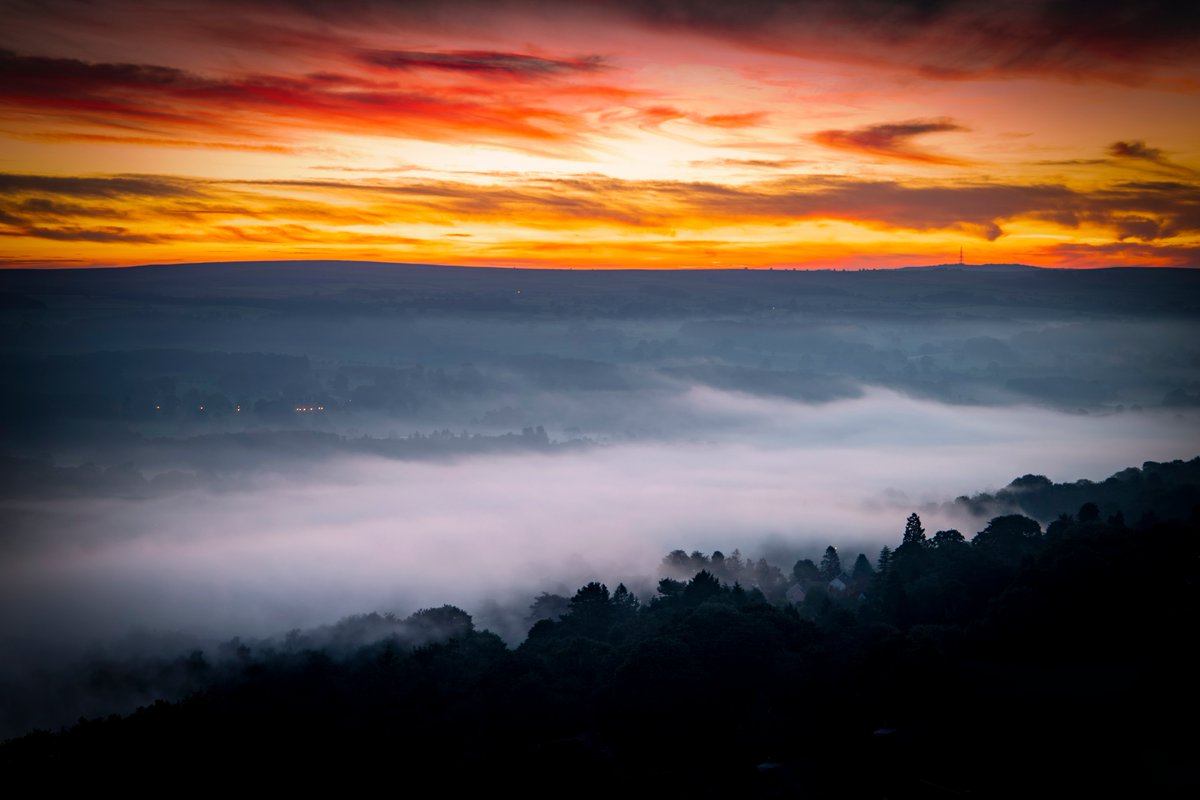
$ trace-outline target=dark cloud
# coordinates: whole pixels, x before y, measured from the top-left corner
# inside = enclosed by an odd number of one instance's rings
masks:
[[[959,78],[992,75],[1042,74],[1133,82],[1186,63],[1194,68],[1199,60],[1195,44],[1200,33],[1200,7],[1193,3],[1159,0],[1134,4],[1085,0],[1025,0],[998,5],[980,0],[859,0],[849,3],[831,3],[824,0],[752,0],[748,2],[722,2],[711,0],[660,0],[656,2],[627,2],[619,4],[634,18],[657,28],[695,31],[755,48],[891,63],[896,66],[913,65],[930,77]]]
[[[1195,170],[1180,164],[1175,163],[1168,158],[1163,150],[1149,146],[1144,141],[1136,140],[1118,141],[1109,146],[1108,152],[1114,159],[1126,161],[1144,162],[1155,166],[1168,173],[1195,175]]]
[[[1087,195],[1083,211],[1092,221],[1107,222],[1118,228],[1119,239],[1136,238],[1146,241],[1194,233],[1200,230],[1200,187],[1182,182],[1157,181],[1153,182],[1127,182],[1100,189]]]
[[[1193,92],[1200,80],[1200,4],[1175,0],[1146,0],[1137,3],[1087,0],[1016,0],[1001,4],[976,0],[860,0],[839,3],[828,0],[578,0],[569,4],[550,0],[404,0],[212,0],[172,3],[169,13],[132,0],[95,4],[64,0],[46,0],[36,4],[8,4],[6,21],[23,35],[0,34],[0,42],[23,49],[53,46],[72,27],[88,34],[107,29],[115,41],[136,20],[151,32],[177,25],[191,36],[279,53],[341,52],[351,58],[363,31],[401,34],[411,40],[448,34],[475,38],[498,31],[550,31],[567,27],[596,34],[596,42],[634,28],[669,35],[699,36],[758,51],[889,67],[938,79],[1036,77],[1131,84],[1153,83]],[[482,58],[457,58],[456,54],[399,51],[417,61],[427,55],[425,68],[514,76],[577,69],[570,59],[485,51]],[[171,76],[130,76],[158,80]]]
[[[160,237],[136,233],[122,227],[109,227],[89,229],[69,226],[54,228],[27,225],[11,230],[0,230],[0,236],[14,236],[62,241],[82,241],[100,243],[145,244],[160,242]]]
[[[1038,166],[1098,166],[1112,163],[1109,159],[1058,159],[1056,160],[1039,160],[1032,163]]]
[[[97,204],[92,205],[73,202],[64,202],[46,197],[33,197],[12,205],[11,209],[21,214],[39,218],[66,218],[84,216],[97,217],[107,215],[114,218],[124,218],[129,215],[121,210]]]
[[[65,257],[15,257],[13,258],[0,258],[0,267],[11,269],[21,269],[32,268],[95,265],[82,259]]]
[[[77,177],[0,173],[0,197],[28,193],[41,193],[53,196],[96,199],[187,197],[199,197],[203,192],[201,182],[182,178],[163,176],[114,175],[99,177]]]
[[[1161,164],[1166,160],[1162,150],[1148,146],[1142,141],[1118,141],[1109,146],[1108,151],[1113,157],[1141,159]]]
[[[203,89],[211,84],[190,73],[174,68],[134,63],[91,63],[76,59],[27,56],[0,49],[0,85],[4,96],[20,96],[30,91],[57,90],[54,94],[81,93],[95,87],[168,87],[178,89]]]
[[[913,162],[946,165],[959,165],[966,163],[961,160],[915,149],[909,144],[913,138],[930,133],[962,131],[966,129],[953,121],[945,118],[933,120],[913,120],[896,123],[883,123],[850,130],[825,130],[812,135],[814,141],[828,147],[876,156]]]
[[[1169,175],[1174,177],[1195,176],[1197,172],[1189,167],[1171,161],[1163,150],[1148,145],[1142,140],[1123,140],[1112,143],[1106,148],[1107,158],[1048,160],[1031,162],[1040,166],[1119,166],[1138,169],[1145,172]],[[1160,190],[1172,188],[1167,181],[1128,183],[1122,185],[1128,188],[1136,187]],[[1175,184],[1173,188],[1182,189],[1182,184]]]
[[[603,69],[606,65],[600,56],[588,56],[575,59],[553,59],[517,53],[462,50],[443,52],[367,50],[360,53],[361,60],[369,65],[393,69],[421,69],[440,70],[501,78],[542,78],[580,72],[587,73]]]
[[[1112,242],[1100,244],[1066,243],[1057,244],[1044,249],[1038,255],[1044,255],[1065,266],[1080,267],[1111,266],[1140,266],[1148,264],[1178,267],[1200,268],[1200,246],[1193,245],[1154,244],[1130,242]]]
[[[1087,0],[1018,0],[1000,5],[982,0],[859,0],[837,3],[826,0],[582,0],[568,4],[546,0],[513,0],[503,4],[474,0],[417,0],[400,4],[379,0],[362,0],[352,3],[312,0],[238,0],[237,9],[252,8],[272,15],[297,15],[329,25],[403,26],[407,29],[462,32],[539,21],[585,26],[599,23],[710,37],[751,49],[849,61],[885,64],[942,79],[1043,75],[1063,78],[1135,83],[1157,80],[1194,85],[1200,53],[1194,45],[1200,36],[1200,5],[1176,0],[1149,0],[1137,3]]]

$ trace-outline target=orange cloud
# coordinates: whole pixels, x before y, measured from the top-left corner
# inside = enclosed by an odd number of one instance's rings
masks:
[[[1121,183],[1084,194],[1060,185],[1027,186],[992,183],[909,184],[848,178],[789,178],[736,186],[701,182],[620,180],[595,176],[526,179],[501,186],[441,180],[323,180],[223,181],[147,176],[70,177],[0,174],[0,236],[16,239],[117,245],[228,242],[286,245],[300,243],[333,247],[404,246],[436,253],[447,247],[432,240],[447,233],[474,233],[471,253],[478,257],[480,249],[512,259],[513,247],[527,247],[531,255],[587,247],[639,259],[685,247],[697,252],[755,249],[752,240],[787,241],[786,226],[802,223],[838,223],[896,235],[928,235],[931,245],[949,234],[996,242],[1010,225],[1049,224],[1060,230],[1088,229],[1091,236],[1106,235],[1111,246],[1138,244],[1147,248],[1193,247],[1200,230],[1200,195],[1193,184],[1175,182]],[[714,238],[712,232],[733,228],[759,231],[744,242]]]
[[[721,128],[737,128],[750,127],[762,124],[768,115],[764,112],[745,112],[741,113],[728,113],[694,116],[695,121],[705,125]]]

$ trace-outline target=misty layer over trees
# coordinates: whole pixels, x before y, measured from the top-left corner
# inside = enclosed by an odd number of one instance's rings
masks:
[[[676,756],[707,728],[689,717],[711,706],[682,699],[711,691],[721,734],[771,739],[727,763],[780,762],[768,778],[787,788],[821,729],[841,731],[848,753],[868,738],[895,759],[943,742],[879,697],[895,676],[946,669],[946,691],[1006,671],[997,654],[1026,635],[992,625],[1009,597],[1033,615],[1061,613],[1034,577],[1061,568],[1062,530],[1109,531],[1073,554],[1079,570],[1120,563],[1094,581],[1068,570],[1049,580],[1079,587],[1081,605],[1150,610],[1137,582],[1157,583],[1180,526],[1191,525],[1200,448],[1200,273],[1186,270],[1058,271],[1006,265],[857,272],[727,271],[663,273],[517,270],[297,261],[0,274],[0,675],[6,701],[0,736],[203,694],[142,717],[224,727],[270,684],[256,712],[273,732],[284,697],[312,690],[315,707],[295,711],[366,734],[385,724],[350,687],[374,674],[422,724],[439,725],[431,763],[501,766],[480,753],[504,715],[532,702],[530,720],[510,745],[542,763],[597,757],[612,778],[649,756],[628,753],[599,707],[644,702],[676,722],[658,724]],[[713,602],[724,620],[754,621],[753,632],[729,627],[785,695],[779,712],[753,688],[737,712],[749,665],[723,655],[698,666],[688,615]],[[684,695],[631,683],[675,660]],[[1039,697],[1042,665],[1030,654],[1016,685]],[[507,710],[466,711],[482,684]],[[75,749],[100,722],[45,745]],[[1000,694],[971,697],[997,714],[1008,713]],[[630,718],[635,740],[654,726],[641,710]],[[143,723],[112,723],[117,742]],[[575,653],[543,664],[542,646]],[[424,681],[437,690],[412,709]],[[876,739],[867,724],[903,733]],[[1099,692],[1101,669],[1080,684]]]
[[[560,796],[564,782],[586,780],[576,794],[681,792],[701,796],[909,797],[1093,792],[1179,793],[1198,788],[1192,729],[1200,698],[1193,678],[1200,664],[1183,631],[1195,620],[1200,559],[1200,457],[1191,462],[1132,468],[1088,488],[1096,499],[1044,526],[1022,514],[998,515],[970,539],[955,529],[928,532],[914,511],[874,558],[826,546],[819,563],[800,558],[789,570],[733,553],[674,551],[663,558],[658,586],[645,595],[591,580],[568,597],[542,593],[530,605],[528,637],[513,649],[454,606],[422,610],[404,619],[372,613],[269,641],[234,641],[165,659],[96,660],[75,694],[133,692],[188,695],[178,702],[153,701],[130,716],[86,719],[63,732],[34,732],[0,745],[0,761],[8,773],[68,785],[78,776],[122,774],[136,762],[145,775],[188,770],[201,756],[207,779],[220,781],[249,772],[280,782],[344,776],[353,765],[383,763],[436,775],[441,788],[460,791],[519,785],[523,794]],[[1147,508],[1132,526],[1119,503],[1153,494],[1193,502],[1186,518]],[[1084,483],[1042,487],[1063,493]]]
[[[49,661],[25,661],[12,652],[0,677],[0,737],[19,734],[33,727],[52,727],[84,716],[107,715],[161,699],[178,699],[204,688],[227,673],[209,667],[242,663],[251,654],[315,651],[342,656],[387,638],[405,647],[418,647],[466,633],[479,619],[515,647],[541,622],[568,616],[577,605],[566,588],[561,593],[542,591],[534,596],[527,585],[503,610],[491,597],[468,613],[452,606],[424,609],[403,617],[392,612],[355,613],[335,623],[269,636],[207,642],[180,634],[127,636]],[[710,553],[675,549],[662,558],[655,575],[646,563],[639,577],[615,581],[614,602],[639,607],[642,598],[678,596],[697,573],[705,573],[727,587],[739,586],[760,602],[782,607],[794,606],[809,617],[827,612],[831,602],[857,613],[884,599],[878,577],[888,573],[896,555],[930,547],[939,553],[966,553],[957,546],[968,540],[956,528],[928,534],[915,511],[907,517],[899,547],[884,544],[877,552],[842,555],[833,543],[790,555],[777,546],[771,559],[743,554],[738,548]],[[1023,475],[997,494],[1011,505],[993,505],[997,513],[974,539],[978,551],[994,555],[1008,548],[1021,555],[1041,540],[1042,524],[1017,510],[1022,504],[1073,509],[1074,497],[1085,497],[1077,513],[1062,511],[1043,515],[1048,542],[1077,525],[1105,521],[1123,529],[1145,531],[1164,521],[1190,519],[1200,501],[1200,457],[1185,462],[1153,463],[1123,470],[1102,482],[1081,481],[1055,484],[1038,475]],[[899,594],[886,595],[888,602],[921,607],[925,616],[956,615],[950,606],[938,609],[950,590],[960,594],[951,607],[960,608],[966,596],[984,584],[943,585],[943,579],[914,568],[907,576],[923,578]],[[979,494],[968,502],[1001,503],[990,495]],[[954,581],[979,578],[974,573],[955,576]]]

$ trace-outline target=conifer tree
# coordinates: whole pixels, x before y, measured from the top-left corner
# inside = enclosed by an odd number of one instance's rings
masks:
[[[823,578],[827,580],[831,580],[841,574],[842,569],[839,556],[835,547],[831,545],[826,549],[820,564],[820,571]]]
[[[925,546],[926,540],[925,529],[922,527],[920,517],[914,512],[908,517],[902,541],[902,545],[914,544],[920,547]]]

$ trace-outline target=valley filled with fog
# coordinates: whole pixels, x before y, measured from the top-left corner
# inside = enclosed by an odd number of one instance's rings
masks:
[[[601,273],[327,264],[265,264],[2,275],[3,449],[0,453],[0,645],[9,677],[53,657],[98,648],[170,648],[232,636],[269,637],[371,611],[409,612],[452,603],[512,643],[525,637],[530,603],[541,592],[566,594],[590,579],[652,595],[663,555],[674,549],[733,552],[787,566],[835,544],[847,560],[894,542],[915,510],[929,527],[978,531],[988,520],[957,497],[998,489],[1031,472],[1057,482],[1098,481],[1129,465],[1194,458],[1200,450],[1200,276],[1185,271],[1064,273],[1018,268],[845,273],[826,272]]]

